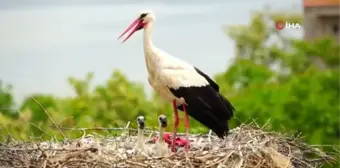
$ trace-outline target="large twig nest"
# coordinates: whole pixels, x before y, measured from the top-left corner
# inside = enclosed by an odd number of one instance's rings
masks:
[[[90,135],[84,136],[80,139],[69,142],[44,142],[40,143],[34,142],[18,143],[2,144],[0,148],[0,167],[44,167],[49,168],[98,167],[153,167],[157,168],[166,167],[216,167],[220,168],[224,167],[239,168],[243,167],[272,168],[292,168],[319,167],[326,163],[330,163],[334,161],[333,157],[328,155],[316,148],[308,145],[291,136],[270,132],[265,132],[260,128],[254,124],[248,124],[231,130],[230,134],[225,140],[221,140],[213,135],[191,135],[191,151],[187,153],[181,150],[175,154],[165,157],[161,157],[145,156],[136,154],[133,149],[136,136],[125,136],[105,138],[100,138]],[[154,144],[146,144],[150,146]]]

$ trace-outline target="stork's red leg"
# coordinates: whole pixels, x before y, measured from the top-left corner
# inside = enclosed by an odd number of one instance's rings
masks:
[[[175,152],[176,151],[175,146],[176,142],[177,130],[179,122],[178,111],[177,109],[176,100],[173,100],[174,116],[174,127],[173,138],[172,142],[171,147],[172,152]]]
[[[186,105],[185,104],[181,105],[183,106],[183,110],[185,114],[185,121],[186,135],[186,141],[187,141],[185,145],[185,150],[188,151],[189,151],[189,141],[190,143],[188,136],[189,138],[189,119],[188,114],[186,109]]]

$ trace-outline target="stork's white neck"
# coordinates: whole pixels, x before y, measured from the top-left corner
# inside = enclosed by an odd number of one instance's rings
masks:
[[[151,22],[144,27],[143,40],[143,44],[145,61],[148,73],[152,78],[156,76],[157,74],[157,69],[160,65],[161,67],[161,54],[159,54],[159,49],[155,46],[154,46],[151,38],[152,34],[153,23]]]
[[[164,136],[163,138],[164,134],[164,128],[160,126],[159,127],[159,137],[158,142],[161,143],[164,141]]]
[[[149,22],[144,28],[143,38],[143,42],[144,50],[152,50],[154,46],[153,45],[151,38],[152,34],[153,22]]]
[[[143,129],[138,128],[138,136],[142,137],[143,135]]]
[[[137,139],[138,137],[137,142],[137,146],[139,146],[139,147],[143,145],[144,139],[143,133],[143,129],[138,128],[138,135]]]

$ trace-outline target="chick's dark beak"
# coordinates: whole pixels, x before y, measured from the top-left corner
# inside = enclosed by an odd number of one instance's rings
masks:
[[[139,121],[139,127],[140,129],[144,129],[145,128],[145,124],[144,121]]]
[[[167,127],[167,119],[165,118],[160,118],[160,123],[163,128]]]

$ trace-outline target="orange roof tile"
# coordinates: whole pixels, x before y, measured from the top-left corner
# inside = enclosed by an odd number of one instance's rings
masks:
[[[340,0],[304,0],[304,7],[309,7],[324,6],[340,6]]]

